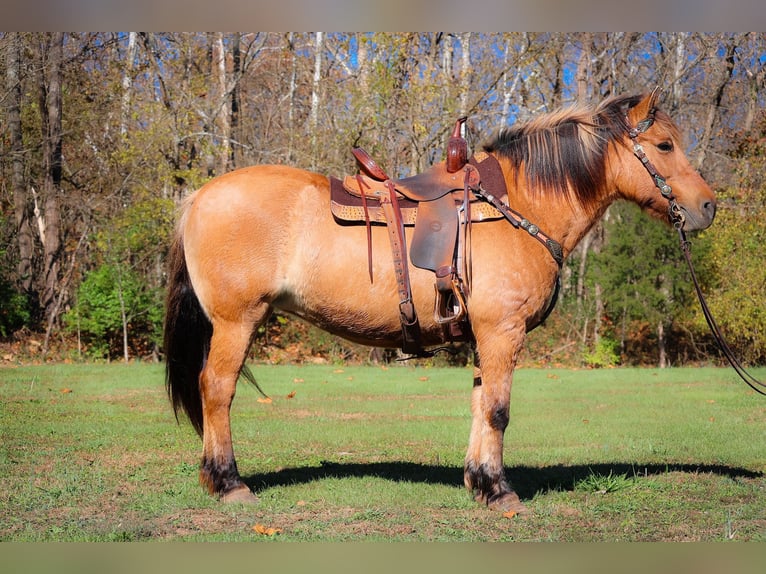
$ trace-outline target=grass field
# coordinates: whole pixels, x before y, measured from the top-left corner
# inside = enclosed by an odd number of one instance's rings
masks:
[[[252,366],[271,402],[260,402],[258,390],[241,383],[232,411],[234,441],[240,472],[262,499],[257,506],[223,505],[205,494],[196,482],[200,442],[187,422],[177,425],[165,395],[162,365],[59,365],[4,367],[0,371],[0,541],[121,541],[154,540],[234,541],[657,541],[766,541],[766,399],[754,394],[727,369],[520,370],[516,374],[505,446],[506,472],[531,513],[510,519],[477,505],[462,486],[462,468],[469,428],[470,370],[415,367]],[[763,380],[766,369],[754,371]]]

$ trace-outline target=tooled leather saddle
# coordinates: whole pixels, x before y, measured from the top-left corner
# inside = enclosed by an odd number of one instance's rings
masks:
[[[367,230],[369,277],[373,282],[371,225],[385,224],[388,231],[400,301],[399,306],[403,337],[403,353],[419,357],[432,356],[433,352],[424,349],[421,342],[419,322],[412,298],[408,260],[416,267],[433,271],[435,275],[434,320],[443,327],[445,341],[470,341],[471,334],[466,298],[471,289],[470,232],[472,222],[500,219],[506,216],[473,192],[482,188],[493,190],[494,196],[502,201],[506,199],[505,180],[497,160],[484,152],[467,158],[467,143],[460,133],[466,117],[457,120],[447,146],[447,158],[421,174],[401,179],[392,179],[362,148],[354,148],[352,152],[360,166],[360,173],[346,176],[343,180],[331,178],[331,208],[336,221],[344,225],[365,223]],[[408,254],[404,226],[415,226]]]

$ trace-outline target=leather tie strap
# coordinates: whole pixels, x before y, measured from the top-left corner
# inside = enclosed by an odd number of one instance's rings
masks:
[[[361,193],[360,194],[364,214],[367,238],[368,254],[368,272],[371,285],[373,282],[372,248],[371,222],[367,202],[366,194],[364,190],[368,187],[361,176],[357,173],[356,177],[359,187]]]
[[[399,298],[400,321],[402,326],[403,338],[402,350],[407,353],[422,356],[423,350],[420,344],[420,327],[412,298],[407,259],[406,239],[397,197],[393,183],[388,179],[389,196],[381,198],[381,207],[387,220],[387,226],[392,251],[393,263]]]

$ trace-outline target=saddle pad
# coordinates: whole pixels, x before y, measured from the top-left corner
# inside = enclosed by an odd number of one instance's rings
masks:
[[[338,222],[365,222],[365,216],[362,198],[351,194],[345,188],[342,181],[330,176],[331,198],[331,211]],[[503,215],[492,206],[484,201],[479,200],[471,202],[471,222],[478,222],[490,220],[502,219]],[[399,198],[399,204],[403,223],[408,226],[415,225],[419,203],[405,198]],[[385,216],[374,197],[368,197],[367,202],[367,211],[371,223],[386,224]]]

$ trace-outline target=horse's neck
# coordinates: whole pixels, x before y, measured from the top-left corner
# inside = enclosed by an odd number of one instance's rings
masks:
[[[574,199],[570,201],[564,198],[553,196],[544,192],[540,193],[534,193],[526,188],[525,184],[521,182],[515,184],[513,178],[507,178],[509,193],[509,205],[550,237],[561,244],[566,258],[599,220],[608,207],[615,199],[614,195],[605,195],[601,201],[591,210],[586,210]]]

